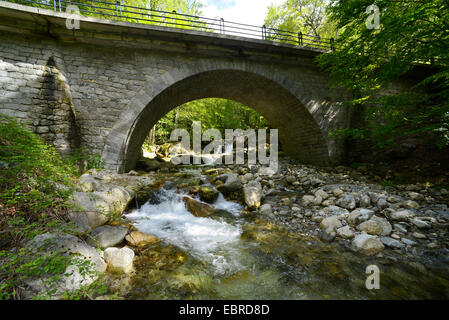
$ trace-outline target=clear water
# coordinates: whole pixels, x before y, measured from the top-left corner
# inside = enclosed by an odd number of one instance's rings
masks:
[[[132,279],[125,298],[134,299],[445,299],[449,298],[449,271],[447,257],[441,257],[440,261],[434,257],[429,262],[423,261],[395,262],[390,259],[360,256],[337,243],[326,244],[313,237],[307,237],[299,233],[293,233],[274,223],[262,220],[253,215],[242,213],[240,205],[226,200],[221,195],[213,206],[228,212],[220,215],[203,218],[195,217],[187,211],[182,200],[182,194],[170,189],[161,188],[151,202],[131,212],[126,216],[138,230],[152,234],[162,239],[161,243],[140,252],[136,260],[136,274]],[[365,286],[367,265],[375,264],[381,269],[380,290],[368,290]]]

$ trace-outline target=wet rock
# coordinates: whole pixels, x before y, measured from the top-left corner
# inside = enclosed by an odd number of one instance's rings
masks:
[[[337,235],[342,238],[346,239],[350,239],[354,237],[354,231],[349,227],[351,226],[343,226],[345,227],[338,228],[337,231]]]
[[[257,181],[252,181],[246,185],[243,189],[244,200],[247,205],[250,209],[256,209],[260,207],[261,199],[262,193],[261,195],[262,188],[261,184]]]
[[[326,230],[330,229],[334,230],[343,226],[342,225],[341,221],[338,218],[337,216],[332,216],[323,219],[320,224],[320,228],[324,230]]]
[[[398,221],[408,221],[409,219],[414,217],[415,215],[412,211],[408,210],[401,210],[397,211],[393,211],[389,213],[389,216],[391,220]]]
[[[142,248],[160,242],[160,239],[152,235],[145,233],[137,231],[131,231],[125,238],[126,240],[129,245]]]
[[[354,240],[352,241],[352,245],[355,251],[362,253],[369,256],[375,255],[382,251],[385,248],[383,244],[379,239],[379,238],[375,236],[362,233],[362,234],[355,236]]]
[[[199,188],[199,194],[200,200],[208,203],[212,203],[216,201],[219,195],[219,193],[215,188],[209,187],[204,187],[204,186]]]
[[[383,244],[388,247],[394,249],[400,249],[404,247],[405,245],[397,240],[394,239],[389,237],[381,237],[380,239]]]
[[[103,249],[117,245],[123,241],[128,231],[127,228],[118,226],[100,226],[102,227],[95,228],[90,234],[86,242],[90,245],[94,247],[99,247]]]
[[[350,210],[354,209],[356,206],[356,202],[354,196],[350,194],[345,194],[337,201],[337,205],[339,206],[347,209]]]
[[[186,196],[185,197],[184,195],[183,200],[185,203],[187,210],[195,216],[198,217],[205,217],[210,216],[213,212],[214,214],[214,208],[210,205],[206,203],[203,203]]]
[[[133,250],[127,247],[119,248],[111,247],[104,250],[104,258],[108,266],[108,271],[115,273],[130,273],[133,269],[133,260],[135,255]]]

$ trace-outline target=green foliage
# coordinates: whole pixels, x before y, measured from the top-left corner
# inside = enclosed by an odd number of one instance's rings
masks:
[[[26,130],[15,120],[0,114],[0,203],[5,209],[14,207],[17,212],[28,212],[37,216],[48,211],[55,211],[59,207],[64,205],[64,200],[71,192],[72,181],[71,177],[76,171],[75,167],[59,155],[54,147],[46,144],[32,132]]]
[[[368,125],[362,128],[341,131],[334,133],[372,141],[379,147],[390,147],[399,139],[411,136],[429,139],[441,148],[447,147],[449,142],[449,15],[447,0],[424,1],[397,1],[379,0],[375,2],[380,9],[380,29],[367,29],[366,22],[372,12],[367,13],[366,8],[373,4],[372,0],[334,1],[329,6],[330,19],[339,27],[339,35],[336,52],[322,55],[318,58],[322,66],[331,73],[335,85],[345,87],[353,92],[355,98],[347,103],[349,107],[363,107]],[[424,64],[430,72],[422,82],[408,92],[383,94],[379,95],[380,90],[390,89],[393,80],[410,72],[418,64]]]
[[[101,18],[111,20],[118,20],[137,23],[168,26],[180,28],[192,29],[193,24],[196,28],[203,28],[203,23],[193,16],[197,16],[201,14],[202,3],[196,0],[122,0],[121,5],[117,5],[115,0],[77,0],[72,4],[78,6],[81,15]],[[50,6],[19,0],[8,0],[8,1],[30,6],[41,7],[48,9],[53,9],[53,1],[49,1],[41,0],[41,2]],[[174,11],[182,14],[191,15],[193,17],[182,17],[172,13]],[[68,4],[61,2],[63,12]],[[150,13],[147,9],[158,10]],[[58,3],[57,10],[59,10]]]
[[[78,148],[72,152],[68,158],[71,163],[75,164],[78,168],[79,174],[80,174],[91,169],[104,169],[105,165],[105,161],[101,157],[99,154],[92,154],[85,148]]]
[[[270,28],[272,28],[289,31],[297,33],[301,31],[304,35],[317,36],[327,38],[335,37],[335,24],[331,21],[329,21],[325,13],[327,2],[327,0],[287,0],[281,5],[270,5],[265,20],[265,25]]]
[[[52,253],[38,254],[46,248],[39,248],[38,252],[32,252],[23,247],[24,243],[40,234],[55,231],[66,233],[74,233],[72,226],[66,222],[65,214],[68,204],[67,200],[73,189],[73,181],[77,172],[76,166],[70,161],[60,156],[52,146],[46,144],[39,138],[15,120],[0,113],[0,299],[15,299],[20,298],[20,288],[25,280],[46,274],[47,290],[44,295],[36,298],[48,298],[55,290],[55,284],[61,277],[68,264],[76,264],[82,275],[89,271],[85,261],[73,260],[57,251]]]
[[[156,143],[161,144],[169,140],[171,132],[176,128],[185,129],[192,134],[192,125],[193,121],[201,121],[203,130],[211,128],[219,130],[224,138],[225,129],[246,129],[251,128],[255,129],[268,127],[266,120],[254,110],[235,101],[215,98],[207,98],[209,99],[196,100],[185,104],[167,113],[156,125]]]

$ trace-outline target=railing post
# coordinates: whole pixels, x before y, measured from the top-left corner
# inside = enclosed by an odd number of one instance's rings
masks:
[[[60,12],[62,11],[61,6],[61,0],[58,0],[59,13]]]
[[[222,34],[225,34],[225,22],[223,18],[221,18],[220,21],[220,30]]]
[[[303,45],[303,36],[301,31],[299,32],[298,33],[298,39],[299,45]]]
[[[173,27],[175,27],[176,20],[175,22],[176,19],[175,16],[177,12],[178,11],[174,10],[172,11],[173,15],[172,20]]]
[[[331,50],[334,51],[335,51],[334,40],[334,38],[330,38],[330,42]]]
[[[266,25],[263,25],[262,28],[262,40],[266,40]]]
[[[56,11],[56,0],[53,0],[53,3],[54,11]]]

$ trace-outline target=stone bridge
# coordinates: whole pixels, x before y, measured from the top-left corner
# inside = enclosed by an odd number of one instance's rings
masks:
[[[80,18],[80,30],[66,29],[67,14],[0,1],[0,112],[17,118],[27,123],[36,132],[64,153],[80,146],[88,148],[92,154],[101,154],[108,168],[123,172],[133,168],[145,137],[153,125],[170,110],[192,100],[213,97],[231,99],[253,108],[266,118],[273,128],[278,128],[280,142],[285,152],[306,163],[328,165],[339,163],[344,155],[343,141],[328,139],[329,131],[350,126],[350,113],[339,103],[349,97],[347,92],[330,88],[328,75],[322,72],[314,60],[321,51],[303,47],[233,36],[84,17]]]

